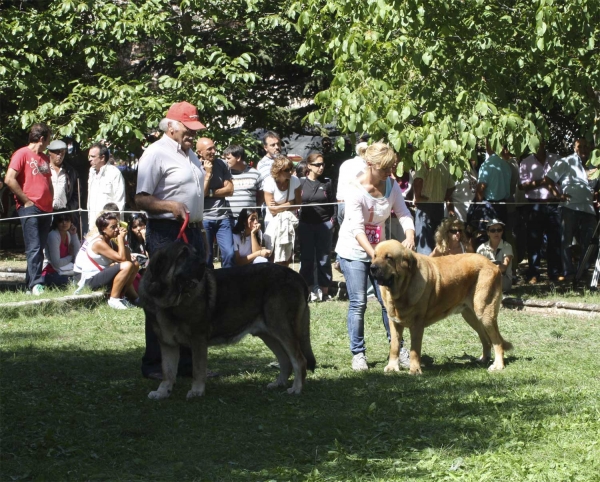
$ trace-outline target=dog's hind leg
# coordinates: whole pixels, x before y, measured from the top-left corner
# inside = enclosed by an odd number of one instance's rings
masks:
[[[149,393],[148,398],[155,400],[161,400],[169,397],[176,379],[179,359],[179,345],[168,345],[161,343],[162,371],[163,379],[157,390]]]
[[[276,380],[267,385],[268,389],[286,386],[293,369],[291,361],[281,343],[275,338],[269,334],[265,333],[256,334],[267,346],[276,356],[280,367],[280,372]]]
[[[191,389],[187,394],[187,399],[204,396],[205,386],[207,375],[208,335],[204,334],[203,335],[193,334],[192,352],[193,380]]]
[[[461,314],[464,319],[477,333],[480,339],[482,346],[482,355],[479,360],[480,362],[485,363],[489,362],[491,358],[491,351],[492,343],[488,334],[483,324],[470,307],[468,307],[463,310]]]
[[[306,378],[307,370],[307,362],[302,352],[298,341],[294,340],[291,345],[284,345],[284,346],[293,366],[294,376],[294,380],[292,386],[286,391],[290,394],[294,394],[299,395],[301,392]]]
[[[498,276],[494,291],[489,293],[484,297],[475,296],[474,301],[474,314],[480,321],[490,341],[494,348],[494,363],[487,369],[490,371],[495,371],[504,369],[504,351],[512,349],[512,345],[503,339],[499,331],[497,319],[500,307],[502,294],[501,289],[501,283]]]

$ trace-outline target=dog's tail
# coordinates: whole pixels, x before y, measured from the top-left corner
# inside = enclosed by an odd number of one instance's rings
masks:
[[[304,312],[301,318],[298,335],[299,337],[301,350],[307,362],[307,369],[314,372],[316,365],[316,360],[312,348],[310,337],[310,308],[306,302]]]
[[[509,351],[513,349],[513,344],[503,339],[502,342],[502,347],[504,351]]]

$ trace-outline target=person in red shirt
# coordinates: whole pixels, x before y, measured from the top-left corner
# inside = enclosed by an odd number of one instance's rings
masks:
[[[42,271],[44,255],[43,250],[46,244],[51,224],[51,216],[42,214],[53,212],[53,189],[51,179],[50,160],[43,152],[51,141],[51,130],[45,123],[37,123],[32,126],[29,133],[29,144],[17,150],[12,156],[5,178],[5,183],[14,194],[22,228],[27,262],[26,285],[33,295],[41,295],[44,290]]]

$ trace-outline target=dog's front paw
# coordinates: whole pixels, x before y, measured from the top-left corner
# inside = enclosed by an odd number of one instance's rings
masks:
[[[276,381],[269,383],[267,386],[268,389],[273,389],[287,385],[285,384],[287,383],[283,383],[277,380]]]
[[[495,363],[488,367],[488,371],[490,372],[503,370],[504,369],[504,365],[502,364],[497,364]]]
[[[200,397],[204,395],[204,390],[196,390],[192,389],[188,391],[186,398],[189,400],[195,398]]]
[[[384,368],[384,372],[399,372],[400,370],[399,364],[397,362],[395,363],[391,362]]]
[[[301,393],[301,386],[300,388],[296,388],[292,386],[291,388],[287,389],[287,393],[291,395],[300,395]]]
[[[418,368],[413,368],[411,367],[408,374],[418,376],[422,375],[422,371],[420,367]]]
[[[169,392],[162,392],[158,390],[156,391],[152,391],[148,394],[148,398],[152,400],[160,400],[168,398],[170,394]]]

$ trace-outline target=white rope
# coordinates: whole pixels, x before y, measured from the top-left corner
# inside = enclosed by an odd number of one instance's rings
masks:
[[[482,201],[452,202],[452,204],[469,205],[504,205],[527,206],[532,204],[536,204],[535,199],[530,202],[525,203],[519,202],[498,202]],[[89,212],[89,210],[80,208],[75,210],[53,212],[24,216],[19,216],[7,218],[1,218],[0,222],[9,221],[16,221],[32,217],[52,216],[58,213],[78,213]],[[343,205],[346,203],[342,202],[320,203],[316,203],[287,206],[285,209],[321,206],[330,206]],[[124,214],[136,214],[145,213],[144,211],[136,210],[119,210],[115,211]],[[209,209],[212,211],[230,211],[232,207],[215,207]],[[563,204],[558,201],[551,201],[539,200],[539,203],[554,205]],[[248,209],[261,210],[263,207],[268,208],[268,206],[265,205],[261,206],[246,206],[241,209]],[[439,201],[437,202],[429,201],[417,203],[420,204],[446,204],[446,201]],[[415,202],[411,200],[405,200],[406,204],[415,205]]]

